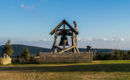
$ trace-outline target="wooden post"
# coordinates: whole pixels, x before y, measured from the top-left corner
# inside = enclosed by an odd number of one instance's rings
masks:
[[[66,43],[64,39],[63,44],[63,49],[65,49]]]
[[[57,33],[56,31],[55,36],[54,47],[55,47],[55,55],[57,52],[57,48],[55,46],[57,46]]]
[[[74,41],[73,43],[74,39],[73,40],[74,36],[73,38],[73,33],[72,31],[71,41],[72,39],[71,43],[72,41],[72,46],[74,45]],[[74,52],[74,49],[72,49],[72,52]]]
[[[78,46],[78,42],[76,41],[78,41],[77,34],[75,34],[75,40],[76,46]],[[75,30],[78,31],[77,28],[77,24],[75,20],[74,22],[73,22],[75,26]]]
[[[51,49],[51,54],[53,54],[53,45]]]
[[[74,34],[72,32],[72,38],[71,36],[72,40],[72,46],[75,46]],[[71,50],[75,53],[76,53],[76,49],[74,48]]]

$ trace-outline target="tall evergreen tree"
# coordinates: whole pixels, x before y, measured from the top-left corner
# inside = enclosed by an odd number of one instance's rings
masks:
[[[28,48],[24,48],[26,49],[21,53],[21,57],[27,62],[30,60],[31,56],[29,51]]]
[[[10,40],[8,40],[6,44],[5,43],[4,47],[2,51],[2,55],[6,54],[5,53],[9,56],[11,57],[12,56],[14,51],[13,52],[13,48],[10,44]]]

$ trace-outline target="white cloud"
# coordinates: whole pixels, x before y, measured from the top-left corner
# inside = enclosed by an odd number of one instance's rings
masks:
[[[109,39],[105,38],[102,40],[106,41]]]
[[[93,38],[78,38],[79,41],[93,41]]]
[[[115,38],[115,37],[110,40],[112,41],[125,41],[125,39],[123,37],[119,38]]]
[[[31,9],[33,9],[35,7],[32,3],[32,5],[26,5],[23,3],[21,3],[20,8]]]
[[[53,39],[45,38],[42,39],[42,40],[39,41],[53,41]]]
[[[120,38],[120,41],[125,41],[125,39],[124,38]]]
[[[89,41],[93,41],[93,39],[91,38],[86,39]]]

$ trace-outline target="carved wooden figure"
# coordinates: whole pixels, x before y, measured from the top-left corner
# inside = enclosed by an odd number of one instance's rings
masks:
[[[68,51],[73,50],[71,51],[77,54],[81,54],[80,53],[77,46],[78,46],[77,37],[77,36],[79,33],[77,29],[77,24],[74,20],[73,24],[74,22],[74,28],[65,20],[64,20],[57,26],[56,27],[56,28],[51,31],[50,34],[53,35],[54,33],[55,36],[54,43],[51,50],[51,54],[63,54],[65,52],[70,52]],[[58,46],[58,37],[61,37],[61,39]],[[68,41],[68,37],[71,37],[71,41]],[[69,42],[73,43],[70,45]]]

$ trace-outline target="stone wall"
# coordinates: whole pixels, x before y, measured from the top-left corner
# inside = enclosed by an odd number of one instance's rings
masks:
[[[88,52],[84,53],[76,54],[72,53],[68,54],[67,52],[67,54],[57,55],[51,55],[50,53],[46,53],[40,52],[39,57],[40,55],[40,61],[39,59],[40,63],[68,63],[66,62],[70,63],[83,62],[92,62],[93,60],[93,53],[86,53]]]
[[[0,58],[0,64],[3,65],[11,64],[11,58],[7,57],[9,58]]]

